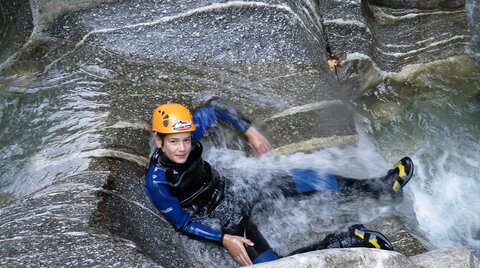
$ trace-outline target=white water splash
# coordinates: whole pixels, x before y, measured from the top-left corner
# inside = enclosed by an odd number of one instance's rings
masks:
[[[417,153],[414,159],[416,163],[416,175],[419,179],[412,182],[412,189],[414,201],[414,207],[420,227],[428,236],[429,240],[439,247],[470,245],[476,248],[480,247],[480,204],[478,200],[478,187],[480,183],[480,178],[477,174],[480,167],[480,145],[468,152],[457,152],[453,143],[441,149],[442,153],[431,158],[430,148],[424,148]],[[422,160],[426,157],[430,160],[426,163]]]

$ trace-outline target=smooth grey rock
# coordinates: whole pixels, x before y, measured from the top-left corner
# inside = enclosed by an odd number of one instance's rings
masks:
[[[371,56],[380,68],[387,71],[397,71],[402,67],[409,64],[424,63],[457,55],[465,55],[467,47],[471,46],[471,36],[467,22],[467,18],[464,5],[455,5],[455,9],[443,7],[439,7],[434,9],[419,9],[404,7],[391,8],[378,4],[373,1],[363,1],[363,8],[366,19],[366,23],[372,34],[373,38],[373,48]],[[428,1],[418,1],[421,2],[430,2]]]
[[[296,151],[311,151],[316,150],[334,145],[347,144],[352,144],[356,142],[356,133],[352,113],[347,104],[340,100],[333,100],[316,103],[310,103],[302,106],[294,107],[272,116],[263,122],[268,126],[271,133],[276,150],[280,153],[292,153]]]
[[[13,55],[26,43],[33,30],[32,16],[28,0],[4,0],[0,2],[0,9],[1,13],[0,20],[0,68],[3,62]]]
[[[473,255],[471,251],[465,248],[449,248],[434,250],[418,255],[410,257],[409,258],[397,252],[372,249],[358,248],[352,248],[348,249],[329,249],[305,253],[284,258],[272,262],[254,265],[251,267],[270,267],[274,268],[293,267],[303,268],[312,267],[323,267],[327,268],[334,267],[343,267],[347,268],[354,267],[381,267],[404,268],[412,267],[419,268],[444,268],[442,267],[475,268],[480,267],[478,259]]]
[[[340,267],[346,268],[363,267],[382,267],[405,268],[414,268],[415,266],[407,257],[397,252],[373,249],[357,248],[351,248],[347,249],[329,249],[305,253],[284,258],[276,261],[254,265],[251,267],[258,267],[287,268],[294,267],[298,268],[319,267],[329,268]]]
[[[49,27],[57,19],[61,16],[68,13],[91,8],[98,5],[102,3],[114,2],[117,0],[90,0],[86,1],[70,0],[29,0],[31,11],[33,15],[33,20],[35,23],[35,27],[34,31],[38,33]]]
[[[332,55],[337,55],[343,52],[348,53],[360,53],[369,55],[372,49],[372,38],[371,33],[366,24],[364,16],[362,13],[360,0],[352,1],[328,1],[319,1],[320,15],[321,13],[324,30],[324,37]]]
[[[0,233],[0,267],[49,267],[72,266],[100,266],[159,267],[156,263],[139,251],[137,246],[129,240],[125,240],[94,227],[91,222],[100,200],[98,195],[104,191],[102,185],[108,180],[109,172],[97,172],[93,171],[58,179],[50,186],[45,187],[29,196],[18,200],[9,206],[0,209],[1,228]]]
[[[383,6],[395,8],[417,8],[422,9],[445,8],[457,8],[465,6],[465,0],[431,0],[427,1],[417,0],[371,0],[372,3]]]
[[[468,248],[444,248],[442,249],[437,249],[418,255],[410,257],[410,260],[414,263],[416,267],[429,268],[475,268],[480,267],[479,261]]]
[[[467,21],[465,1],[413,1],[382,0],[346,1],[341,3],[332,1],[321,1],[320,5],[326,41],[333,56],[337,56],[343,52],[356,57],[352,60],[347,59],[336,71],[339,80],[352,90],[351,96],[355,98],[366,89],[371,88],[380,82],[385,76],[384,72],[397,72],[407,65],[416,64],[421,64],[460,55],[466,55],[471,47],[475,47]],[[373,64],[369,62],[368,57],[372,60]],[[470,25],[473,30],[476,26]]]
[[[5,192],[0,192],[0,207],[3,207],[9,205],[9,204],[14,202],[17,198],[15,198],[15,196],[9,193]]]
[[[337,69],[337,75],[339,82],[351,89],[349,94],[352,99],[357,99],[379,84],[384,80],[386,75],[368,55],[360,53],[348,53],[346,60],[342,62],[341,67]]]
[[[159,103],[169,101],[173,98],[191,107],[197,106],[192,100],[197,95],[214,93],[232,101],[245,110],[248,117],[262,120],[288,107],[304,105],[332,99],[346,100],[345,91],[324,66],[326,56],[318,5],[314,2],[278,1],[256,2],[252,1],[222,2],[206,0],[183,4],[161,1],[147,1],[143,4],[133,4],[127,1],[113,2],[108,0],[76,1],[39,0],[30,2],[36,34],[17,57],[15,67],[4,71],[9,74],[22,74],[28,72],[48,73],[52,69],[76,69],[88,75],[87,79],[100,80],[116,105],[111,106],[112,122],[119,118],[114,115],[129,113],[122,119],[131,122],[149,116],[145,108],[152,109]],[[322,133],[316,134],[311,131],[308,140],[317,139],[314,144],[303,146],[311,149],[334,145],[354,142],[355,133],[352,116],[343,108],[345,119],[335,123],[342,131],[324,127]],[[121,145],[110,143],[112,149],[140,155],[139,150],[129,145],[131,139],[123,138]],[[161,98],[145,100],[144,96],[154,95],[159,87],[163,93]],[[326,109],[321,113],[326,117],[333,117],[337,111]],[[199,81],[206,80],[206,84],[192,84],[190,77],[196,77]],[[127,102],[123,96],[124,92],[136,92]],[[125,82],[133,75],[138,78],[138,83]],[[298,122],[298,128],[308,128],[307,122]],[[287,134],[287,139],[281,139],[282,143],[296,138]],[[340,139],[325,139],[325,137],[339,135]],[[149,102],[141,109],[137,102]],[[148,88],[144,86],[145,81],[153,81]],[[189,72],[189,76],[176,75]],[[283,127],[277,126],[273,132]],[[188,95],[181,92],[193,92]]]
[[[91,217],[91,226],[105,233],[135,244],[137,250],[147,258],[164,267],[196,267],[196,261],[191,259],[181,240],[182,235],[168,223],[150,201],[145,193],[144,186],[144,166],[134,165],[123,160],[117,159],[98,158],[92,165],[91,169],[110,169],[109,177],[98,196],[99,202],[96,210]],[[137,267],[142,265],[136,263]]]

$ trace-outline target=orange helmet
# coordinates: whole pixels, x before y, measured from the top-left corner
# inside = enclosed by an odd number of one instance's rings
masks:
[[[192,115],[188,109],[184,106],[180,104],[173,103],[171,104],[163,104],[159,106],[154,110],[152,118],[152,131],[164,134],[180,133],[187,132],[193,132],[196,128],[193,122]]]

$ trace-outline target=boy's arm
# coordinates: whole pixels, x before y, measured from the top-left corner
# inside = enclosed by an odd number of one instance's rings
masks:
[[[186,235],[211,241],[218,243],[222,246],[223,233],[217,230],[211,228],[191,219],[190,215],[183,210],[177,198],[171,194],[166,184],[165,173],[159,168],[154,165],[151,165],[147,173],[145,189],[146,187],[146,192],[152,202],[163,215],[166,220],[176,227],[176,229]]]
[[[250,145],[256,154],[261,154],[266,153],[271,147],[269,142],[254,126],[251,121],[241,114],[237,108],[232,104],[218,98],[213,98],[193,114],[193,118],[196,128],[192,135],[196,140],[200,140],[206,133],[211,126],[219,120],[221,120],[230,124],[245,135]]]

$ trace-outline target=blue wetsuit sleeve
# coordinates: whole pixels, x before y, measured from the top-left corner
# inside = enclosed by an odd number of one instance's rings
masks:
[[[146,177],[145,189],[147,194],[152,202],[163,215],[166,220],[175,226],[176,229],[186,235],[211,241],[222,244],[223,237],[223,233],[217,230],[215,230],[191,219],[190,215],[183,210],[177,198],[173,196],[168,188],[164,170],[152,164],[149,168]]]
[[[220,99],[213,99],[204,106],[197,110],[193,115],[193,119],[196,126],[196,130],[192,134],[195,140],[199,140],[203,137],[210,127],[219,120],[221,120],[230,124],[238,130],[244,134],[251,125],[251,122],[243,116],[240,113],[234,106]]]

